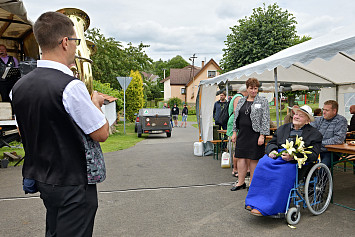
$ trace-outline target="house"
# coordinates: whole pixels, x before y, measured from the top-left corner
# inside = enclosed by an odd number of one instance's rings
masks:
[[[195,103],[196,103],[196,97],[198,90],[198,86],[201,80],[209,79],[218,76],[220,73],[221,69],[217,63],[212,59],[211,59],[205,64],[204,60],[203,62],[202,60],[201,69],[196,75],[193,79],[192,77],[186,85],[186,100],[185,100],[188,104]]]
[[[218,75],[221,69],[217,63],[212,59],[207,63],[205,64],[203,60],[202,63],[201,68],[195,66],[189,65],[181,69],[170,69],[170,76],[160,81],[160,83],[164,83],[164,100],[168,100],[173,97],[178,97],[183,101],[189,104],[196,103],[196,96],[198,89],[199,81],[214,77]]]
[[[158,82],[160,77],[157,75],[155,75],[151,73],[141,72],[143,79],[144,77],[147,81],[154,82]]]

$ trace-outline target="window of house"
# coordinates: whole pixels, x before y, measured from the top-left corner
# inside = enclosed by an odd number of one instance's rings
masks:
[[[208,78],[211,78],[216,77],[216,73],[218,72],[215,71],[208,71]]]
[[[181,88],[181,94],[185,94],[186,93],[186,89],[185,88]]]

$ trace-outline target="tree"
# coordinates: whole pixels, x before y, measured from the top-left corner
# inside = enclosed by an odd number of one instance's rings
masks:
[[[93,61],[93,76],[95,80],[98,80],[104,83],[110,83],[111,87],[115,89],[119,89],[121,88],[116,78],[116,77],[121,76],[128,76],[132,70],[137,71],[135,70],[143,71],[149,68],[152,61],[143,50],[149,46],[142,43],[135,47],[129,42],[127,49],[123,47],[120,42],[111,37],[107,38],[102,34],[101,34],[99,29],[93,28],[86,31],[86,37],[90,40],[96,45],[97,51],[91,58]]]
[[[167,61],[159,60],[152,63],[152,73],[159,76],[162,80],[164,77],[164,69],[166,69],[165,71],[165,75],[167,78],[170,74],[170,68],[183,68],[189,65],[190,64],[179,55],[178,55]]]
[[[297,23],[294,16],[286,10],[284,11],[275,3],[266,8],[265,4],[261,7],[253,9],[253,13],[249,18],[239,19],[238,24],[230,28],[232,32],[227,36],[227,40],[225,42],[226,47],[220,64],[224,73],[232,70],[252,63],[267,57],[289,47],[310,39],[309,35],[301,37],[296,34],[296,25]]]
[[[140,72],[131,70],[130,77],[132,77],[132,79],[126,91],[126,118],[130,121],[134,121],[135,117],[134,113],[137,113],[139,109],[143,108],[143,81]]]

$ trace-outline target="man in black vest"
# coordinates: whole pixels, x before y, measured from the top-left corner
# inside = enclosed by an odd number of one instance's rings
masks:
[[[48,12],[41,15],[34,24],[34,34],[42,52],[42,59],[37,62],[37,68],[20,79],[13,88],[12,93],[13,105],[25,151],[25,158],[22,172],[25,179],[34,180],[47,211],[46,220],[46,236],[92,236],[94,221],[98,203],[96,185],[88,184],[85,152],[81,132],[88,134],[94,141],[104,142],[108,136],[108,123],[100,108],[103,103],[103,97],[94,92],[92,100],[83,82],[73,77],[69,65],[74,62],[76,47],[80,42],[75,33],[73,22],[65,15],[55,12]]]
[[[9,94],[13,86],[17,81],[20,77],[20,73],[19,70],[17,75],[9,76],[2,78],[4,75],[5,70],[7,67],[11,67],[18,68],[19,62],[18,64],[18,60],[15,57],[9,56],[8,57],[6,45],[0,44],[0,98],[1,97],[0,101],[5,102],[10,102]]]

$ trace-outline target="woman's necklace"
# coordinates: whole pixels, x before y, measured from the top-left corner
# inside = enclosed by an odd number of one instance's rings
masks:
[[[249,110],[251,107],[253,103],[252,101],[246,101],[250,103],[249,107],[247,102],[247,110],[245,111],[245,115],[248,115],[250,113]]]

